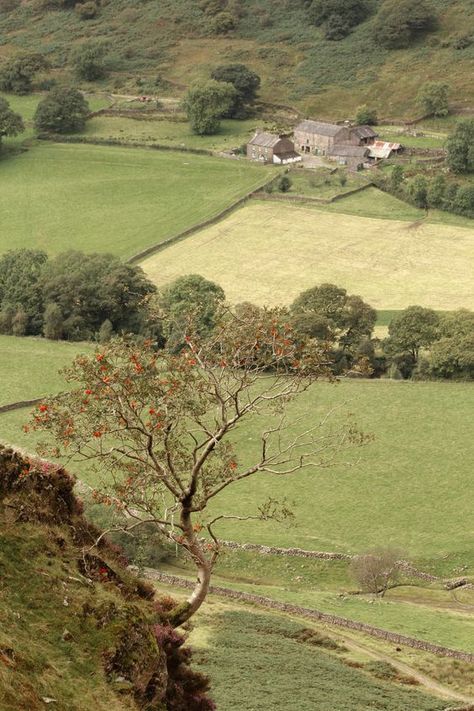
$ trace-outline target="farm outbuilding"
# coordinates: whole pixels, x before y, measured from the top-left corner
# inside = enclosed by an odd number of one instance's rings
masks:
[[[396,143],[383,141],[375,141],[369,148],[369,158],[371,162],[377,162],[381,160],[390,158],[393,153],[398,154],[402,151],[402,147],[400,143]]]
[[[339,145],[335,145],[328,153],[328,158],[333,161],[337,161],[341,165],[347,166],[351,170],[358,170],[363,168],[364,164],[368,162],[369,151],[369,147],[365,146],[359,146],[348,144],[343,144]]]
[[[294,163],[301,161],[301,155],[296,152],[294,144],[290,139],[274,134],[261,131],[257,131],[247,145],[247,157],[252,160],[268,163],[272,163],[284,165]]]
[[[350,128],[351,142],[360,146],[373,144],[376,139],[378,135],[371,126],[365,125],[358,126],[354,126]]]
[[[295,144],[299,150],[304,153],[315,153],[319,155],[327,155],[334,145],[344,143],[350,141],[350,128],[347,126],[343,126],[311,120],[304,120],[297,125],[294,131]]]

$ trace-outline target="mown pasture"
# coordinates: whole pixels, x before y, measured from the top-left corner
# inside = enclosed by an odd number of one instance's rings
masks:
[[[375,438],[367,446],[346,451],[332,468],[306,470],[288,477],[278,478],[263,474],[240,483],[216,499],[212,510],[246,515],[269,496],[289,501],[297,517],[288,523],[248,521],[245,525],[231,520],[220,525],[220,533],[224,538],[281,546],[355,553],[376,545],[391,545],[402,549],[408,556],[429,561],[437,568],[472,562],[470,514],[474,506],[474,489],[470,464],[474,455],[470,417],[474,404],[474,386],[465,383],[376,381],[347,380],[336,384],[318,383],[290,405],[289,416],[295,419],[302,416],[310,427],[334,409],[327,427],[332,428],[354,424]],[[265,424],[256,417],[234,432],[239,464],[243,466],[256,455],[260,440],[259,434]],[[3,402],[22,399],[29,359],[5,357],[2,361],[2,379],[13,383]],[[33,449],[35,437],[22,432],[21,427],[28,418],[28,410],[0,415],[0,438]],[[26,338],[25,343],[37,344],[38,354],[48,350],[48,362],[61,365],[75,354],[84,351],[84,344],[45,344],[40,340]],[[63,387],[59,376],[41,378],[41,367],[37,365],[28,390],[29,397],[53,393]],[[4,350],[15,347],[17,338],[3,337]],[[33,364],[35,347],[27,356]]]
[[[474,307],[474,291],[472,287],[472,268],[474,249],[472,221],[460,220],[452,224],[437,223],[438,215],[427,217],[420,211],[372,188],[323,207],[254,201],[220,222],[149,258],[142,265],[146,273],[159,284],[165,283],[192,271],[221,284],[230,302],[249,301],[259,304],[289,304],[303,290],[324,282],[331,282],[361,296],[377,309],[398,310],[415,303],[441,310]]]
[[[153,151],[145,149],[47,143],[37,146],[18,157],[4,162],[0,168],[3,189],[0,198],[2,221],[0,252],[23,247],[41,249],[53,254],[70,249],[77,249],[87,252],[111,252],[122,257],[129,257],[217,214],[230,204],[267,181],[272,172],[254,164],[183,153]]]
[[[38,103],[43,99],[45,95],[37,93],[21,96],[10,94],[0,92],[1,97],[7,100],[12,110],[21,115],[25,124],[25,131],[19,134],[15,137],[5,138],[3,140],[5,146],[10,147],[18,146],[25,141],[34,137],[35,133],[33,126],[33,119]],[[96,111],[109,105],[110,102],[106,95],[90,95],[87,98],[91,111]]]
[[[78,353],[90,353],[93,349],[93,345],[89,343],[79,343],[57,342],[39,338],[30,338],[7,336],[0,336],[0,373],[2,373],[2,388],[0,396],[0,406],[20,401],[39,397],[64,390],[66,386],[65,379],[57,372],[70,363]]]
[[[176,121],[148,118],[129,118],[125,116],[115,116],[107,115],[94,117],[87,122],[85,130],[82,135],[90,138],[113,139],[118,139],[124,142],[151,143],[175,147],[221,151],[239,148],[243,144],[247,142],[257,127],[262,127],[262,123],[259,119],[237,120],[226,119],[222,120],[220,129],[215,135],[201,136],[192,133],[188,121]]]

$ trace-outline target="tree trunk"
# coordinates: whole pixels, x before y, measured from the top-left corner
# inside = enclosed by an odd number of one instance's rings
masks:
[[[181,515],[181,524],[184,530],[185,546],[191,555],[195,564],[197,569],[197,580],[194,588],[186,603],[179,605],[169,613],[169,622],[174,627],[182,625],[193,616],[201,606],[205,599],[208,593],[210,584],[212,569],[212,564],[206,557],[201,543],[197,538],[192,525],[191,516],[189,512],[183,511]]]

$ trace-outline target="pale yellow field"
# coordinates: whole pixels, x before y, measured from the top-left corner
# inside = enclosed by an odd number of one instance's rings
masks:
[[[221,284],[230,302],[248,300],[258,304],[288,304],[303,290],[324,282],[332,282],[360,295],[375,307],[381,309],[401,309],[415,303],[443,310],[464,307],[474,309],[474,228],[432,223],[377,219],[330,212],[310,206],[293,206],[274,203],[253,202],[217,224],[168,248],[145,261],[142,265],[148,276],[161,286],[184,274],[196,273]]]

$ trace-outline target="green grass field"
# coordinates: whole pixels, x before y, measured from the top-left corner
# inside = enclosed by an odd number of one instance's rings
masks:
[[[426,219],[422,212],[374,189],[370,189],[321,208],[268,202],[253,202],[222,221],[144,261],[142,265],[146,273],[160,285],[190,272],[197,273],[220,284],[231,302],[250,301],[259,304],[289,304],[301,291],[323,282],[332,282],[360,295],[377,309],[398,310],[413,304],[420,304],[442,310],[450,310],[462,307],[474,308],[474,293],[472,287],[472,266],[474,258],[474,224],[466,220],[457,224],[440,224],[437,217]]]
[[[259,165],[189,154],[136,149],[80,145],[42,144],[12,160],[5,161],[0,168],[3,189],[0,198],[2,221],[0,252],[15,247],[41,248],[52,254],[69,249],[106,252],[128,257],[216,214],[243,195],[269,179],[272,173]]]
[[[296,515],[295,521],[285,525],[274,522],[223,522],[219,534],[226,539],[330,551],[358,552],[381,544],[396,546],[429,568],[449,575],[458,566],[473,564],[469,516],[474,504],[474,489],[470,464],[474,455],[471,433],[470,414],[474,406],[474,386],[460,383],[416,383],[385,381],[347,381],[334,385],[319,383],[292,405],[290,411],[293,417],[304,416],[310,424],[336,406],[331,427],[344,423],[349,412],[363,432],[372,433],[375,439],[364,448],[346,452],[334,468],[301,472],[289,478],[275,478],[267,474],[242,482],[215,500],[212,511],[246,515],[269,496],[288,499]],[[22,433],[21,427],[28,418],[28,411],[14,411],[0,416],[0,440],[17,443],[33,451],[36,437]],[[235,437],[241,463],[249,462],[258,445],[262,423],[255,421],[237,430]],[[20,380],[14,373],[11,362],[4,361],[8,378]],[[31,396],[44,394],[45,388],[38,382],[38,390],[31,388]],[[58,386],[53,379],[49,386],[53,393]]]
[[[188,122],[179,122],[167,120],[137,120],[125,117],[116,116],[97,116],[88,121],[83,135],[91,137],[120,139],[125,142],[150,143],[155,143],[183,148],[194,148],[218,151],[238,148],[248,141],[257,126],[262,128],[262,122],[257,119],[252,119],[240,121],[227,119],[222,121],[220,130],[217,134],[210,136],[199,136],[192,133]]]
[[[70,363],[77,354],[91,352],[94,345],[87,343],[78,343],[56,342],[38,338],[24,338],[9,336],[0,336],[0,373],[2,373],[2,388],[0,396],[0,405],[11,403],[22,400],[32,399],[63,390],[67,384],[58,371]]]
[[[11,109],[20,114],[24,120],[25,126],[25,132],[21,133],[15,137],[2,139],[6,147],[18,146],[29,139],[33,138],[35,134],[33,126],[33,119],[38,103],[47,94],[40,94],[36,93],[24,96],[20,96],[0,92],[0,97],[6,99],[10,105]],[[96,111],[107,106],[110,102],[105,95],[92,95],[87,97],[91,111]]]

